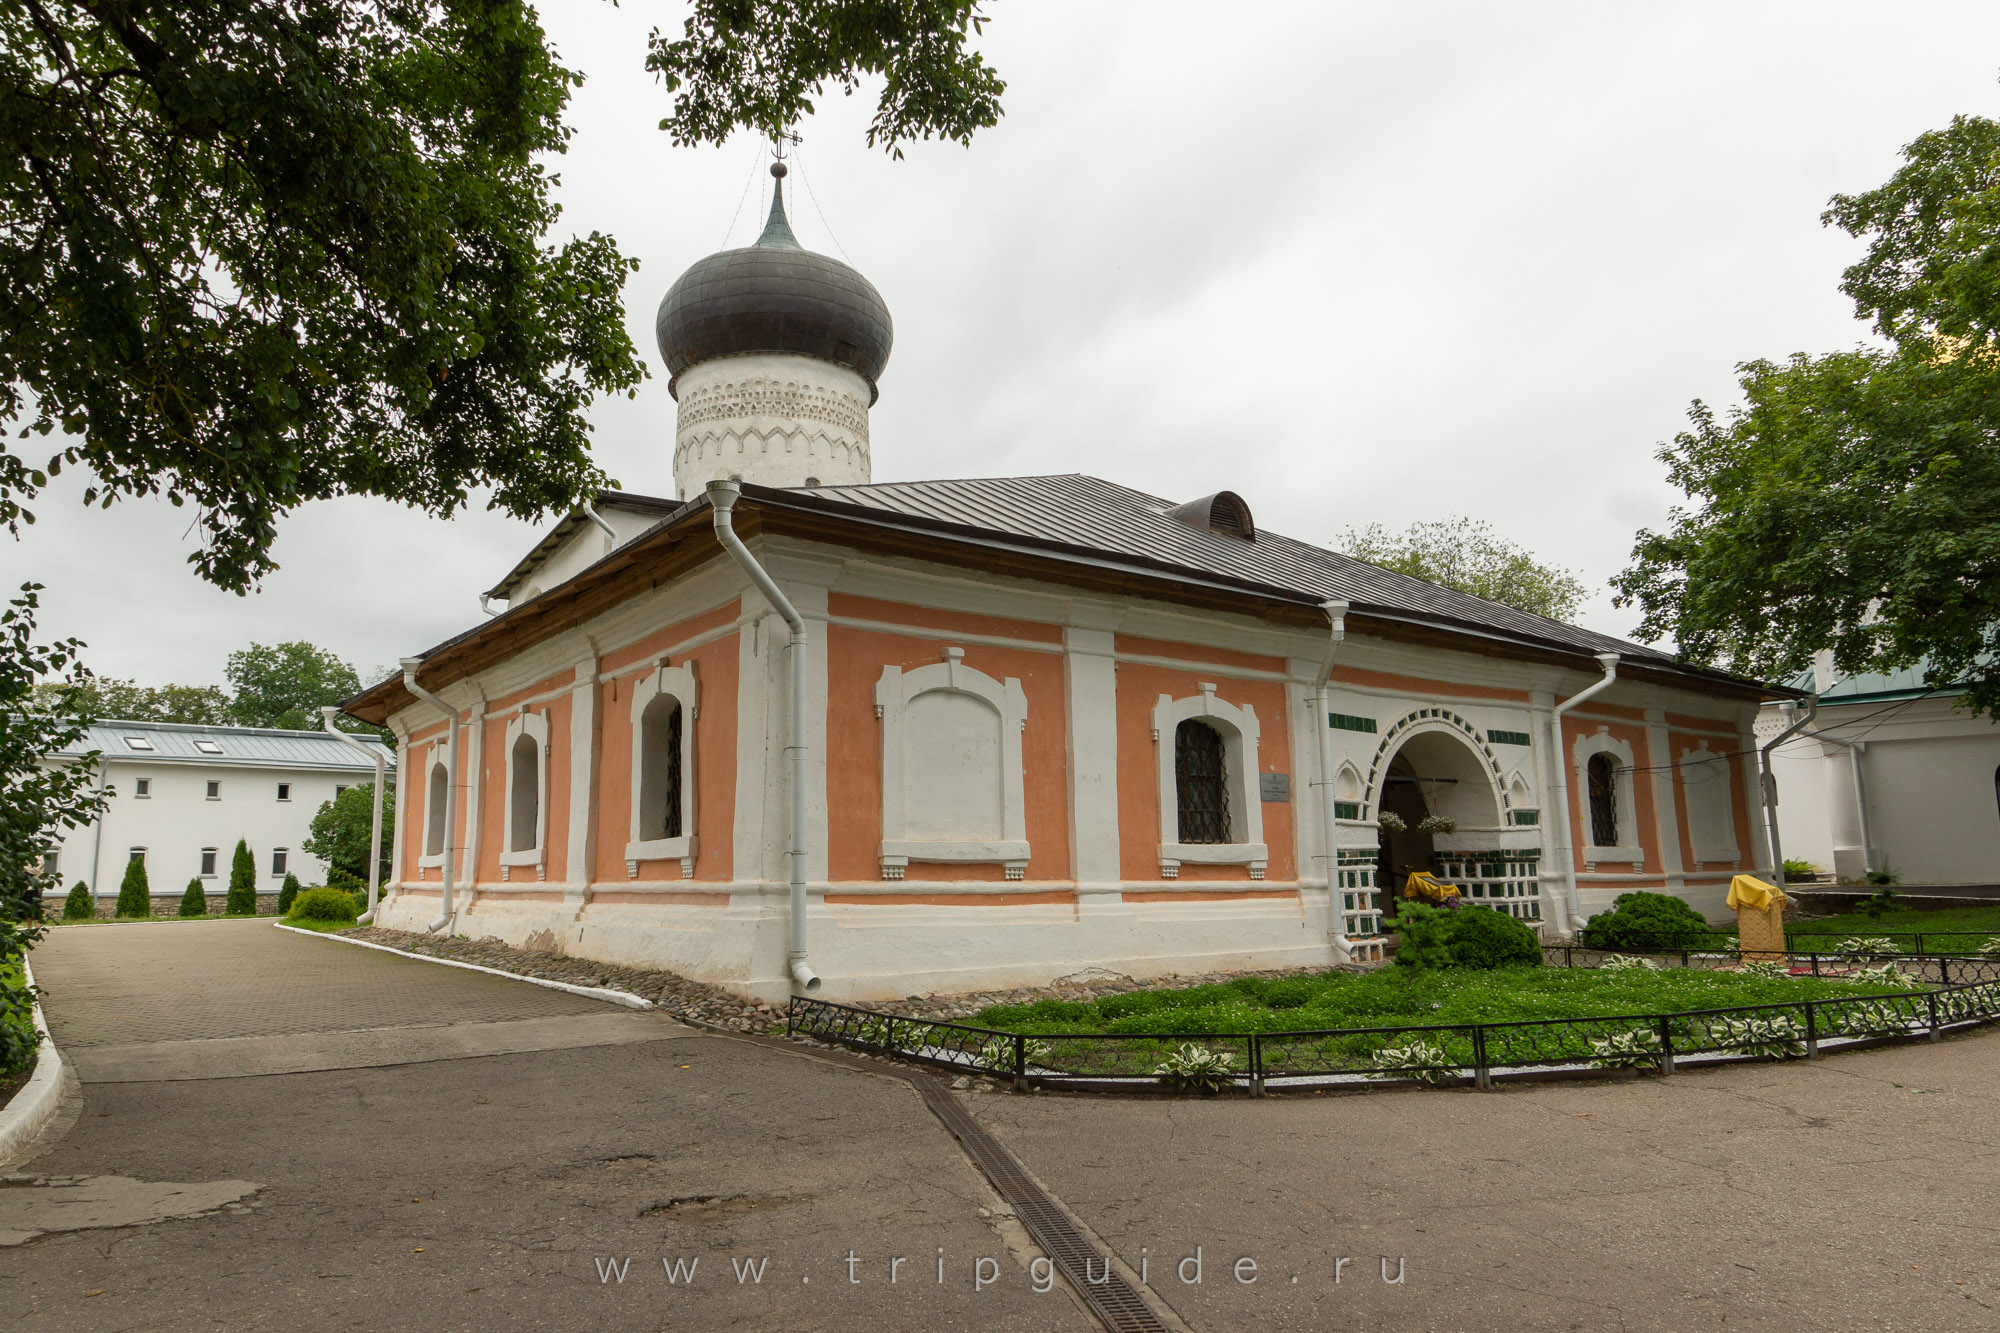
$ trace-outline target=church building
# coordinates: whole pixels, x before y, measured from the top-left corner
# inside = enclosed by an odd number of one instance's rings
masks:
[[[664,296],[655,330],[678,407],[671,498],[605,491],[562,521],[488,595],[508,609],[416,657],[346,707],[399,736],[396,872],[378,921],[678,972],[748,994],[873,998],[1042,984],[1093,967],[1137,976],[1381,960],[1383,894],[1416,868],[1556,938],[1634,888],[1676,893],[1717,919],[1732,874],[1769,868],[1757,805],[1753,725],[1765,688],[1658,652],[1403,576],[1262,528],[1243,495],[1159,498],[1087,474],[876,482],[870,468],[869,415],[892,350],[891,315],[874,286],[851,266],[800,247],[785,219],[781,162],[767,226],[755,244],[702,258]]]

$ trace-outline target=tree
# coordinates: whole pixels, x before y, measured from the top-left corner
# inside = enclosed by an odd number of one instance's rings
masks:
[[[208,913],[206,892],[198,876],[190,879],[179,905],[178,915],[183,918],[205,917]]]
[[[152,917],[152,910],[149,883],[144,858],[135,855],[127,863],[114,913],[118,919],[143,919]]]
[[[85,502],[154,494],[194,507],[205,540],[191,560],[201,577],[241,593],[270,568],[276,520],[308,500],[346,493],[378,495],[447,515],[477,486],[492,488],[492,505],[527,518],[564,506],[605,479],[589,457],[585,407],[595,393],[633,390],[646,374],[626,331],[619,289],[636,264],[599,233],[546,245],[559,213],[543,158],[565,151],[564,107],[582,76],[557,64],[530,7],[518,0],[446,0],[423,6],[380,0],[221,0],[201,6],[49,2],[0,10],[6,150],[0,194],[0,422],[66,438],[43,463],[0,452],[0,519],[31,523],[27,505],[56,470],[79,464],[95,475]]]
[[[257,914],[256,873],[255,862],[245,840],[240,840],[233,855],[231,870],[225,902],[225,914],[231,916]]]
[[[277,903],[277,912],[280,917],[287,915],[301,888],[300,883],[294,874],[288,872],[283,880]]]
[[[901,143],[936,137],[967,143],[977,129],[997,126],[1005,84],[967,43],[985,27],[979,0],[925,0],[921,3],[885,3],[881,0],[695,0],[679,41],[652,31],[647,65],[676,96],[673,111],[660,125],[679,145],[720,144],[740,128],[771,138],[782,135],[815,110],[815,101],[829,80],[852,96],[861,74],[881,75],[885,81],[867,140],[901,157]]]
[[[245,726],[319,730],[321,725],[320,706],[339,703],[359,692],[362,685],[353,667],[330,652],[303,641],[271,645],[254,644],[229,655],[226,674],[233,691],[229,706],[230,721]],[[341,719],[343,725],[356,730],[375,731],[352,719]]]
[[[372,820],[373,782],[350,787],[330,801],[323,803],[312,819],[307,837],[300,843],[303,849],[329,866],[328,882],[334,882],[334,872],[342,873],[365,885],[368,877],[368,844]],[[385,786],[382,819],[382,835],[376,851],[379,868],[379,884],[390,880],[394,838],[394,784]]]
[[[64,920],[92,920],[96,914],[96,902],[87,884],[80,879],[73,885],[66,898],[62,915]]]
[[[1576,612],[1587,592],[1584,586],[1570,571],[1538,561],[1531,553],[1494,533],[1487,523],[1454,518],[1431,522],[1417,522],[1401,533],[1390,533],[1379,523],[1360,530],[1350,528],[1335,548],[1363,561],[1557,621],[1565,621]]]
[[[1867,252],[1843,277],[1842,288],[1889,345],[1739,366],[1745,403],[1721,420],[1699,400],[1690,408],[1691,427],[1658,452],[1672,481],[1694,504],[1673,510],[1667,531],[1639,533],[1632,566],[1617,578],[1618,604],[1641,608],[1640,637],[1673,636],[1687,658],[1751,675],[1776,676],[1802,671],[1823,648],[1846,674],[1921,667],[1931,688],[1964,683],[1971,707],[2000,717],[2000,264],[2000,122],[1961,116],[1904,148],[1905,165],[1877,191],[1835,198],[1822,220],[1868,240]]]
[[[35,621],[41,585],[29,583],[0,612],[0,899],[19,904],[40,880],[44,856],[59,843],[62,829],[86,826],[102,809],[106,797],[95,788],[97,752],[88,752],[66,762],[46,762],[44,758],[78,746],[86,739],[89,717],[47,709],[38,700],[33,688],[38,678],[55,677],[71,688],[89,679],[78,655],[83,645],[73,638],[48,644],[35,642]],[[14,945],[25,951],[38,936],[0,933],[0,965],[15,958]]]
[[[228,696],[219,686],[141,686],[134,681],[92,677],[79,683],[40,682],[34,687],[37,701],[47,707],[91,718],[184,723],[199,725],[228,725]]]

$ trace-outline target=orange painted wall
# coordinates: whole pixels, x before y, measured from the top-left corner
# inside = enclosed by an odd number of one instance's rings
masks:
[[[1740,746],[1736,732],[1725,735],[1678,732],[1670,733],[1671,760],[1673,781],[1684,869],[1693,867],[1694,859],[1685,783],[1681,779],[1678,761],[1683,750],[1697,749],[1706,741],[1711,752],[1727,758],[1731,783],[1731,812],[1735,830],[1739,864],[1746,868],[1756,865],[1756,849],[1761,841],[1754,813],[1754,792],[1746,788],[1740,757],[1736,753]]]
[[[1122,634],[1114,635],[1115,651],[1122,654],[1172,658],[1263,671],[1282,673],[1286,668],[1285,659],[1206,646],[1151,639]]]
[[[828,598],[828,610],[832,616],[870,620],[918,628],[936,629],[947,633],[980,634],[1061,645],[1063,636],[1061,627],[1034,621],[931,609],[831,591]]]
[[[732,879],[739,689],[739,633],[727,634],[676,659],[674,666],[692,662],[699,690],[694,740],[697,853],[694,878],[699,881]],[[597,851],[593,879],[602,885],[628,882],[624,854],[631,833],[632,751],[632,696],[639,677],[628,676],[598,684],[598,717],[602,732],[597,780],[599,792]],[[737,602],[678,623],[604,659],[606,670],[656,657],[667,648],[734,618]],[[641,861],[637,880],[645,883],[681,879],[680,862],[676,861]]]
[[[1022,736],[1026,827],[1031,853],[1026,879],[1042,881],[1071,879],[1063,658],[1057,654],[956,642],[941,621],[991,622],[990,617],[955,617],[923,609],[924,628],[945,628],[937,638],[918,638],[832,625],[828,635],[828,872],[830,881],[879,881],[882,798],[881,725],[874,713],[874,689],[885,665],[911,670],[939,663],[944,646],[955,645],[965,648],[965,664],[999,680],[1018,677],[1027,703],[1027,724]],[[1001,865],[912,863],[908,878],[942,881],[1004,881]],[[875,602],[871,620],[903,619],[895,605]],[[965,632],[984,632],[965,624]]]
[[[1657,870],[1661,863],[1661,847],[1653,783],[1663,775],[1648,770],[1665,760],[1650,753],[1645,727],[1612,723],[1605,728],[1610,736],[1630,746],[1638,769],[1633,776],[1632,794],[1639,844],[1644,851],[1646,869]],[[1589,811],[1587,787],[1583,787],[1573,758],[1575,743],[1583,737],[1596,734],[1602,723],[1576,719],[1573,714],[1563,717],[1564,741],[1561,762],[1569,788],[1571,845],[1577,870],[1585,865]],[[1608,863],[1599,870],[1613,870],[1624,863]]]
[[[410,809],[398,837],[401,850],[400,878],[411,884],[427,878],[433,882],[441,882],[442,872],[440,868],[420,869],[419,864],[429,817],[427,805],[433,750],[429,740],[440,740],[435,752],[442,754],[444,746],[441,740],[447,728],[441,723],[414,733],[415,739],[405,747],[405,753],[422,753],[422,771],[419,787],[411,794]],[[455,825],[451,840],[452,846],[463,848],[464,834],[470,812],[464,789],[470,728],[470,714],[461,714],[460,751],[454,775],[461,788]],[[461,865],[454,864],[454,881],[460,885],[471,881]]]
[[[1117,672],[1118,773],[1121,875],[1126,881],[1160,881],[1158,849],[1163,839],[1159,807],[1156,744],[1152,736],[1152,712],[1161,693],[1178,699],[1198,694],[1202,672],[1123,662]],[[1294,802],[1309,789],[1305,775],[1294,771],[1283,683],[1224,679],[1215,681],[1217,698],[1236,706],[1254,708],[1259,724],[1260,771],[1292,773]],[[1264,840],[1269,849],[1266,880],[1283,882],[1297,879],[1294,804],[1265,802],[1262,806]],[[1183,875],[1206,880],[1250,880],[1247,866],[1184,866]],[[1190,646],[1164,645],[1179,651],[1159,655],[1185,656],[1200,651]]]

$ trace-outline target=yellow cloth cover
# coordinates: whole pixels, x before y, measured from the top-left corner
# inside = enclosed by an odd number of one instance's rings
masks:
[[[1749,875],[1740,874],[1733,877],[1726,904],[1732,910],[1747,908],[1758,911],[1767,911],[1775,903],[1781,905],[1790,900],[1775,886]]]
[[[1404,898],[1421,900],[1436,904],[1461,895],[1458,887],[1448,882],[1440,881],[1426,872],[1414,872],[1408,876],[1403,892]]]

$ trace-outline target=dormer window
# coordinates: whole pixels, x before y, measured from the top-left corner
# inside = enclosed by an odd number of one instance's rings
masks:
[[[1241,497],[1232,491],[1223,491],[1175,507],[1167,511],[1169,516],[1193,528],[1247,541],[1255,541],[1256,531],[1251,509]]]

